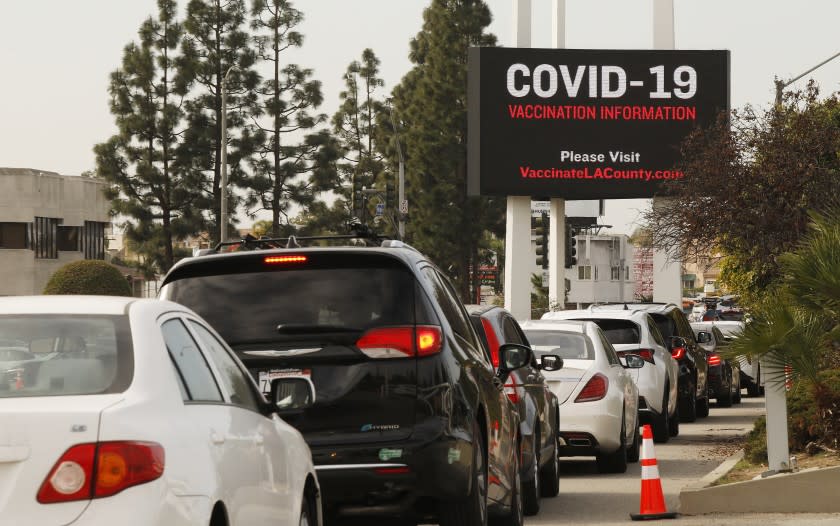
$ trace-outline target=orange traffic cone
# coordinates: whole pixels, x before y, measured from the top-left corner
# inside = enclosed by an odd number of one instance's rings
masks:
[[[18,370],[16,375],[15,384],[15,390],[20,390],[24,388],[23,378],[20,370]]]
[[[640,514],[631,514],[631,520],[645,520],[668,519],[676,518],[677,514],[666,510],[657,463],[654,450],[652,431],[650,425],[644,425],[642,429],[642,452],[640,460],[641,470],[641,483]]]

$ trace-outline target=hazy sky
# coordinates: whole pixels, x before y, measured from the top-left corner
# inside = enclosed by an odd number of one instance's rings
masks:
[[[108,108],[107,82],[109,73],[119,66],[123,45],[134,39],[141,22],[156,11],[156,0],[0,0],[0,166],[37,168],[71,175],[94,168],[93,144],[106,140],[116,129]],[[675,28],[677,49],[729,49],[732,53],[731,91],[733,108],[749,103],[766,106],[772,99],[774,74],[786,79],[796,76],[840,50],[837,24],[840,19],[840,0],[675,0]],[[325,103],[321,110],[331,115],[337,107],[342,75],[348,63],[360,57],[363,48],[371,47],[382,61],[382,75],[389,91],[411,66],[407,58],[409,41],[422,26],[422,12],[430,0],[297,0],[294,5],[307,17],[299,29],[305,36],[304,47],[293,55],[296,62],[315,71],[315,77],[323,82]],[[652,46],[651,0],[567,0],[567,48],[648,49]],[[605,223],[614,225],[617,231],[629,233],[643,200],[608,201]],[[490,29],[503,45],[511,45],[513,0],[485,0],[495,17]],[[533,0],[533,47],[551,47],[550,17],[553,0]],[[813,74],[825,92],[840,90],[840,57]]]

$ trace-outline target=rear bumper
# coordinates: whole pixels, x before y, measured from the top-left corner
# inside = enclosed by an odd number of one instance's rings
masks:
[[[618,449],[622,415],[620,406],[613,409],[607,399],[596,402],[589,402],[576,404],[568,402],[560,406],[559,456],[589,456],[601,453],[610,453]]]
[[[409,441],[350,447],[312,447],[313,457],[321,488],[325,514],[346,517],[422,517],[433,511],[429,505],[435,501],[462,498],[471,490],[473,447],[471,442],[460,438],[442,437],[434,441],[421,443]]]

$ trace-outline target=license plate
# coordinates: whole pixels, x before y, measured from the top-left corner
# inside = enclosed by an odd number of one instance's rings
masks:
[[[281,378],[305,378],[311,382],[311,369],[272,369],[274,370],[260,371],[258,376],[260,388],[263,393],[267,395],[271,393],[271,382],[276,379]]]

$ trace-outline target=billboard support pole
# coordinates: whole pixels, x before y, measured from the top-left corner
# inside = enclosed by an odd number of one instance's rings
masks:
[[[549,248],[548,252],[549,262],[549,308],[553,310],[555,306],[561,310],[565,309],[565,225],[565,218],[566,212],[565,199],[559,198],[550,198],[550,205]],[[552,11],[552,39],[554,48],[565,48],[565,26],[566,0],[553,0]]]
[[[507,196],[505,248],[504,294],[505,306],[517,320],[531,319],[531,293],[530,270],[533,266],[533,252],[530,233],[531,213],[531,196]],[[517,47],[531,47],[531,0],[513,0],[513,41]]]
[[[672,303],[680,306],[682,301],[682,261],[670,259],[665,251],[655,248],[653,258],[653,301],[657,302]],[[674,0],[653,0],[653,48],[660,50],[675,50],[674,9]],[[654,197],[651,204],[655,208],[665,208],[671,205],[667,198]]]

